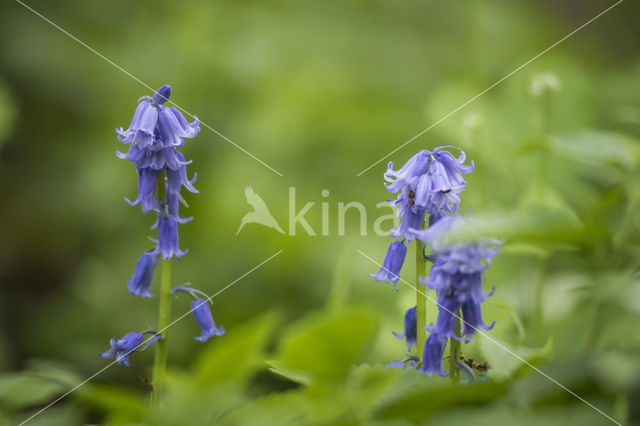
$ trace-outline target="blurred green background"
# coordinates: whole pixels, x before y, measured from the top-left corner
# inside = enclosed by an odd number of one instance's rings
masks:
[[[372,234],[374,218],[389,211],[375,206],[389,197],[381,179],[388,160],[400,165],[421,148],[459,145],[477,165],[462,196],[461,212],[474,215],[473,230],[506,239],[503,250],[488,272],[487,283],[498,288],[483,310],[486,321],[498,321],[490,335],[622,424],[640,423],[640,283],[638,278],[640,183],[640,4],[624,2],[398,152],[358,177],[361,171],[611,5],[608,1],[275,1],[270,2],[32,1],[27,4],[152,87],[171,84],[172,100],[283,174],[277,175],[206,128],[183,150],[197,176],[198,193],[185,195],[195,220],[180,228],[181,246],[190,252],[173,266],[175,283],[190,282],[211,295],[282,248],[284,252],[214,299],[215,321],[227,327],[227,334],[202,345],[192,340],[199,330],[189,317],[170,329],[169,351],[172,380],[166,403],[158,414],[145,413],[153,351],[133,355],[133,369],[113,366],[29,424],[133,423],[164,424],[459,424],[471,418],[477,424],[611,424],[606,418],[480,336],[462,350],[492,364],[486,382],[454,386],[445,379],[382,369],[386,362],[403,358],[404,344],[390,334],[401,329],[403,312],[414,303],[415,293],[401,284],[398,292],[365,276],[379,269],[356,249],[381,262],[390,239]],[[0,422],[17,423],[107,364],[100,356],[111,337],[155,325],[157,301],[129,296],[125,285],[141,252],[150,248],[152,218],[125,204],[123,197],[135,197],[138,179],[131,163],[115,158],[114,151],[122,148],[113,128],[129,125],[138,97],[151,94],[142,86],[16,2],[0,5],[0,178],[3,183],[0,227]],[[295,237],[251,224],[235,235],[243,215],[251,210],[243,195],[247,185],[261,195],[282,227],[287,229],[289,187],[295,187],[298,211],[306,202],[315,202],[306,218],[319,235],[322,202],[329,203],[330,235],[308,236],[300,226]],[[356,211],[349,211],[345,236],[337,236],[338,202],[360,201],[368,210],[367,236],[360,236]],[[188,310],[186,298],[174,300],[174,317]],[[413,266],[408,260],[401,275],[412,282]]]

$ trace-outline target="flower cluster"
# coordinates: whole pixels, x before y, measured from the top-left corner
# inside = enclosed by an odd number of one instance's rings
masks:
[[[473,334],[479,329],[490,330],[494,324],[488,325],[482,319],[481,304],[485,299],[493,294],[494,288],[488,294],[483,291],[483,274],[490,265],[491,259],[499,254],[499,242],[495,240],[485,240],[470,242],[444,242],[442,236],[464,220],[454,216],[448,216],[440,221],[431,228],[415,232],[417,237],[432,245],[435,260],[429,276],[420,278],[421,283],[428,288],[436,291],[436,299],[439,309],[436,325],[430,324],[427,330],[434,339],[426,344],[424,359],[421,371],[445,375],[440,361],[447,339],[463,340],[468,343]],[[459,312],[461,313],[462,324],[456,329]],[[440,357],[435,356],[439,353]]]
[[[139,177],[138,182],[138,195],[135,201],[126,200],[132,205],[140,204],[145,214],[152,210],[157,212],[158,244],[152,254],[162,254],[164,259],[169,259],[175,254],[178,258],[185,253],[179,249],[177,223],[186,221],[179,218],[178,212],[181,189],[183,185],[190,192],[198,192],[193,185],[196,176],[188,180],[186,167],[189,163],[178,149],[186,145],[185,138],[194,138],[199,132],[199,120],[194,116],[194,122],[189,123],[177,108],[164,106],[171,94],[171,86],[163,85],[152,97],[144,96],[138,100],[138,106],[128,129],[116,129],[118,138],[122,143],[129,144],[129,149],[126,154],[116,151],[118,157],[133,162]],[[165,194],[165,200],[156,198],[159,177]],[[166,178],[161,178],[166,172]]]
[[[439,215],[442,210],[449,213],[457,211],[460,200],[460,193],[466,188],[466,183],[461,174],[473,172],[474,166],[473,162],[469,165],[464,165],[466,154],[462,150],[458,158],[443,149],[448,147],[437,147],[433,151],[423,150],[418,153],[408,160],[406,164],[397,171],[393,170],[394,163],[390,162],[384,175],[386,188],[391,193],[399,193],[396,200],[390,201],[391,205],[398,207],[397,214],[401,221],[400,226],[391,230],[390,235],[395,238],[403,237],[408,241],[412,241],[416,237],[408,230],[413,229],[420,229],[426,214]]]
[[[386,189],[390,192],[398,195],[395,200],[389,200],[390,204],[397,207],[397,215],[401,220],[399,226],[392,229],[389,234],[396,240],[389,247],[381,269],[377,274],[369,274],[378,281],[392,282],[396,290],[400,272],[406,256],[406,243],[418,239],[433,248],[432,255],[424,258],[434,261],[430,276],[420,278],[421,283],[431,289],[436,290],[439,313],[436,323],[424,329],[430,334],[424,346],[422,360],[412,355],[404,361],[393,361],[388,365],[401,368],[420,368],[420,372],[445,374],[442,368],[442,358],[448,339],[467,341],[477,328],[489,329],[482,319],[480,305],[490,294],[484,293],[482,286],[483,273],[489,264],[489,260],[498,254],[498,243],[491,241],[470,243],[440,244],[438,239],[449,230],[458,217],[446,215],[458,211],[461,192],[467,187],[463,175],[474,171],[474,164],[465,165],[466,154],[456,147],[437,147],[433,151],[422,150],[409,159],[398,171],[393,169],[394,163],[390,162],[384,176]],[[417,319],[416,306],[406,310],[404,321],[404,334],[393,333],[396,338],[405,338],[408,352],[417,342]],[[456,330],[457,316],[461,310],[464,323],[460,330]],[[458,158],[444,148],[453,148],[460,152]],[[428,214],[428,229],[422,228]]]
[[[188,179],[186,167],[189,163],[178,149],[185,145],[185,138],[192,138],[199,133],[199,121],[194,115],[194,122],[189,123],[178,109],[164,106],[171,94],[171,87],[166,84],[156,91],[153,97],[147,96],[140,98],[132,120],[128,129],[116,129],[118,138],[122,143],[129,144],[129,149],[126,154],[116,151],[117,157],[134,162],[138,176],[138,196],[134,201],[126,200],[130,205],[140,205],[144,214],[154,210],[158,217],[152,229],[157,228],[158,236],[156,247],[151,251],[143,253],[138,260],[132,277],[127,280],[127,286],[130,294],[147,298],[154,297],[150,291],[154,271],[161,256],[167,262],[175,255],[178,259],[187,252],[179,248],[178,224],[188,222],[192,218],[179,218],[179,202],[184,202],[180,193],[182,187],[193,193],[198,192],[193,185],[195,181],[195,173],[192,179]],[[111,349],[103,353],[102,357],[115,357],[117,362],[130,367],[129,356],[133,351],[143,351],[162,337],[162,331],[150,330],[140,333],[128,333],[120,339],[111,338]],[[206,302],[211,299],[203,293],[190,288],[186,293],[204,295],[206,299],[197,299],[202,303],[192,304],[193,315],[202,330],[202,336],[196,339],[203,342],[211,336],[224,334],[224,328],[215,326],[210,309]],[[152,333],[151,337],[144,343],[145,333]],[[180,292],[184,287],[174,289],[174,293]]]
[[[391,193],[399,193],[397,200],[388,200],[391,205],[397,207],[397,215],[401,220],[400,225],[390,230],[390,235],[395,239],[403,240],[391,242],[381,269],[377,274],[369,274],[378,281],[392,282],[396,290],[400,272],[406,256],[406,242],[410,242],[416,238],[415,229],[421,229],[428,212],[430,224],[438,219],[447,212],[453,212],[457,210],[460,200],[459,195],[467,185],[461,174],[472,172],[474,167],[473,162],[469,165],[464,165],[466,154],[462,150],[458,158],[444,149],[449,147],[436,147],[433,151],[423,150],[414,155],[397,171],[393,169],[394,163],[390,161],[384,176],[386,189]]]

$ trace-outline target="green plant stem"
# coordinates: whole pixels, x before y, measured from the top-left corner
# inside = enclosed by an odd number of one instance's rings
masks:
[[[450,348],[450,354],[449,361],[450,367],[449,371],[451,380],[456,383],[459,382],[459,370],[458,366],[456,362],[456,357],[459,356],[460,350],[460,341],[453,338],[450,338],[449,344]],[[460,308],[455,311],[456,317],[455,332],[456,336],[460,337]]]
[[[156,348],[153,372],[153,389],[151,402],[154,407],[158,407],[158,402],[163,390],[165,377],[167,358],[167,348],[168,340],[167,329],[170,320],[171,302],[171,259],[161,261],[161,282],[159,298],[158,330],[162,333],[163,338],[156,343]]]
[[[419,276],[426,276],[426,261],[424,258],[424,254],[425,244],[418,239],[415,239],[416,247],[416,305],[417,327],[417,348],[418,356],[421,357],[426,340],[426,334],[425,330],[426,322],[426,299],[425,295],[427,290],[422,290],[423,288],[427,289],[420,283]]]

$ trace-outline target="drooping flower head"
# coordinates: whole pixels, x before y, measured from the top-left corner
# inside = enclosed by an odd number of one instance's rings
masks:
[[[194,122],[189,123],[177,108],[164,106],[171,95],[171,88],[167,84],[158,89],[153,97],[147,96],[140,98],[134,116],[128,129],[116,129],[120,141],[131,146],[126,154],[117,152],[118,157],[132,161],[135,165],[139,176],[137,200],[127,202],[132,205],[140,204],[144,214],[152,210],[159,212],[157,224],[159,235],[159,245],[153,254],[162,253],[165,260],[174,255],[178,257],[184,254],[178,247],[177,223],[185,223],[178,215],[178,202],[181,198],[180,191],[183,186],[190,192],[198,192],[193,185],[195,175],[191,180],[187,176],[186,166],[190,163],[178,149],[185,145],[185,138],[193,138],[199,131],[199,120],[194,116]],[[156,199],[158,183],[165,185],[166,198],[162,200]],[[165,173],[166,177],[159,180]]]
[[[145,214],[152,210],[156,210],[157,206],[156,193],[158,177],[158,171],[151,168],[143,168],[137,170],[139,175],[138,186],[138,196],[133,202],[126,198],[125,199],[129,205],[135,205],[140,204],[143,212]]]
[[[401,219],[400,225],[391,229],[389,233],[392,238],[403,238],[408,242],[415,240],[415,235],[408,230],[413,229],[420,229],[424,221],[426,214],[426,209],[418,210],[412,209],[415,202],[415,192],[407,186],[402,191],[396,200],[388,200],[391,206],[397,207],[396,216]]]
[[[438,335],[442,338],[447,339],[452,338],[458,340],[462,340],[458,335],[461,330],[456,330],[456,326],[458,303],[454,297],[450,295],[438,295],[437,299],[438,305],[438,314],[436,324],[430,324],[426,329],[427,332]]]
[[[225,332],[225,328],[221,326],[217,327],[213,319],[211,311],[208,304],[211,299],[207,294],[194,288],[190,287],[190,283],[174,287],[171,291],[172,294],[185,293],[190,295],[195,299],[191,303],[191,311],[195,319],[201,330],[201,336],[195,337],[193,339],[203,342],[214,336],[222,336]]]
[[[408,209],[417,215],[426,212],[430,214],[436,214],[441,210],[448,212],[457,211],[460,200],[459,195],[466,188],[466,183],[461,174],[472,172],[474,168],[473,161],[469,166],[463,164],[466,158],[464,151],[460,150],[460,156],[457,158],[443,148],[457,148],[444,146],[436,148],[432,151],[422,150],[410,159],[397,171],[393,170],[394,163],[390,162],[384,176],[386,183],[387,190],[392,193],[402,192],[397,199],[391,204],[399,207],[399,215],[405,216]],[[415,228],[420,228],[420,226],[411,226]]]
[[[130,294],[145,297],[154,297],[150,292],[150,287],[153,276],[153,273],[158,261],[158,255],[151,255],[144,253],[138,260],[132,277],[127,280],[127,284]]]
[[[211,337],[224,335],[225,329],[223,326],[217,327],[213,319],[211,311],[207,301],[203,299],[196,299],[191,302],[191,307],[193,315],[201,330],[201,336],[194,337],[194,339],[203,343]]]
[[[174,107],[169,108],[163,105],[168,101],[171,94],[171,87],[165,84],[152,96],[143,96],[138,101],[138,106],[128,129],[120,128],[116,130],[119,140],[126,144],[131,144],[132,148],[151,151],[159,151],[169,148],[178,148],[184,145],[184,138],[193,138],[199,131],[199,120],[194,116],[194,123],[189,123],[178,109]]]
[[[409,187],[416,185],[418,177],[427,172],[431,159],[431,152],[427,150],[422,150],[413,156],[397,171],[393,170],[394,162],[392,161],[388,163],[387,170],[384,174],[385,184],[388,191],[392,193],[396,193],[409,185]]]
[[[406,245],[400,241],[395,241],[390,244],[382,266],[379,272],[375,274],[368,274],[377,281],[393,282],[394,287],[397,291],[397,282],[399,278],[399,273],[405,260],[407,249]]]
[[[100,355],[104,358],[110,358],[115,357],[118,364],[131,367],[129,360],[131,353],[135,351],[143,351],[145,350],[158,340],[161,339],[161,335],[155,330],[149,330],[142,333],[134,332],[128,333],[119,339],[112,338],[110,342],[111,348]],[[153,335],[144,343],[144,335],[148,333]]]
[[[427,339],[424,349],[422,362],[422,366],[419,371],[431,375],[435,373],[444,377],[448,375],[443,370],[442,363],[442,359],[447,342],[448,341],[437,334],[433,333]]]
[[[402,334],[394,332],[392,332],[395,337],[399,339],[406,339],[407,351],[411,351],[412,346],[417,345],[417,321],[416,306],[415,306],[408,309],[405,314],[404,319],[404,331]]]
[[[157,229],[158,227],[158,243],[156,249],[147,254],[156,255],[162,254],[164,260],[168,260],[175,254],[178,259],[179,259],[188,252],[188,250],[182,251],[179,246],[178,223],[177,218],[169,214],[169,209],[167,205],[164,205],[162,209],[158,214]]]

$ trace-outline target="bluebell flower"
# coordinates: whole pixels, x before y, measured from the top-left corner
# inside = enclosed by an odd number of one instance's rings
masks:
[[[408,309],[405,314],[404,319],[404,331],[402,334],[394,332],[392,332],[395,337],[399,339],[406,339],[407,351],[411,350],[412,346],[417,345],[417,319],[416,308],[415,306]]]
[[[419,372],[431,375],[435,373],[444,377],[448,375],[443,370],[442,363],[442,359],[447,342],[447,339],[441,337],[434,333],[429,336],[426,341],[423,354],[422,365]]]
[[[181,164],[180,166],[174,169],[168,169],[167,172],[168,192],[175,193],[179,193],[183,185],[188,191],[194,193],[198,193],[197,189],[193,185],[194,181],[195,183],[196,176],[195,172],[191,180],[188,179],[185,165],[189,163],[184,161],[184,156],[179,152],[175,152]]]
[[[447,216],[445,212],[439,211],[440,212],[430,214],[429,216],[428,223],[429,228],[433,227],[439,220],[444,218]],[[415,229],[420,229],[418,228],[417,228]]]
[[[441,149],[448,147],[439,147],[434,149],[428,171],[420,177],[416,185],[414,209],[426,209],[429,213],[433,214],[438,212],[442,209],[448,212],[455,212],[458,208],[460,200],[459,195],[466,187],[466,181],[462,178],[461,173],[471,173],[474,168],[473,161],[468,167],[463,164],[466,157],[464,151],[460,150],[461,154],[457,160],[450,152]]]
[[[455,212],[458,208],[460,201],[459,194],[464,188],[464,186],[453,186],[448,179],[444,167],[441,163],[434,162],[427,173],[420,176],[415,189],[414,210],[425,210],[431,213],[437,213],[442,209],[447,212]]]
[[[456,334],[461,332],[461,330],[456,330],[456,323],[458,315],[458,310],[459,304],[455,298],[451,295],[441,296],[439,293],[437,299],[439,309],[436,324],[431,324],[425,329],[430,333],[439,335],[442,338],[452,338],[457,340],[461,340],[463,339]]]
[[[470,300],[461,304],[461,309],[463,321],[462,326],[462,334],[467,337],[467,342],[470,336],[474,334],[477,329],[481,328],[485,330],[491,330],[495,324],[495,320],[489,326],[483,321],[481,312],[480,303]]]
[[[157,139],[158,149],[153,149],[154,147],[143,149],[132,146],[126,154],[116,151],[116,154],[119,158],[128,160],[134,163],[137,169],[143,169],[150,168],[157,171],[163,170],[166,168],[170,170],[175,170],[186,165],[190,164],[190,162],[185,161],[183,155],[172,147],[166,148],[162,147],[161,142]]]
[[[392,161],[388,163],[387,171],[384,173],[385,185],[388,191],[392,193],[396,193],[406,187],[416,183],[417,178],[428,170],[431,154],[428,150],[422,150],[413,156],[397,171],[393,171],[394,162]]]
[[[180,111],[174,107],[168,108],[163,105],[169,98],[171,94],[171,86],[165,85],[156,92],[153,97],[145,96],[139,99],[136,111],[128,129],[124,130],[120,128],[116,130],[119,140],[126,144],[131,144],[134,148],[157,150],[161,148],[176,148],[184,145],[184,138],[193,138],[199,131],[199,120],[194,116],[194,123],[188,123]]]
[[[130,367],[129,357],[133,351],[144,351],[150,346],[162,337],[156,330],[150,330],[142,333],[135,332],[127,333],[121,339],[112,338],[110,342],[111,348],[100,355],[105,358],[115,357],[118,364]],[[144,334],[150,333],[154,335],[144,343]]]
[[[168,260],[175,254],[178,259],[179,259],[189,251],[187,250],[183,251],[179,249],[178,223],[176,218],[168,214],[168,208],[166,205],[158,216],[157,226],[158,230],[158,243],[156,249],[147,254],[154,255],[162,254],[164,260]]]
[[[194,116],[194,122],[189,123],[176,107],[169,108],[163,105],[171,95],[171,87],[164,85],[152,97],[146,96],[140,99],[135,113],[128,130],[116,129],[120,141],[126,144],[130,144],[129,151],[125,154],[117,151],[116,156],[132,161],[135,165],[139,175],[139,191],[138,198],[133,202],[128,202],[133,205],[141,203],[143,212],[147,212],[156,208],[158,203],[155,199],[157,177],[160,172],[167,171],[167,177],[171,191],[175,193],[180,191],[181,186],[185,186],[190,192],[197,192],[192,183],[187,177],[186,168],[187,162],[182,154],[176,149],[185,145],[184,138],[193,138],[199,131],[199,120]]]
[[[383,266],[377,274],[369,274],[369,276],[375,278],[376,281],[383,281],[394,283],[394,287],[397,291],[397,282],[399,278],[399,274],[406,256],[407,248],[403,242],[399,241],[393,241],[389,247],[383,262]]]
[[[201,336],[193,338],[198,341],[203,342],[214,336],[222,336],[225,332],[224,326],[217,327],[213,319],[212,314],[207,301],[203,299],[196,299],[191,302],[191,309],[194,317],[201,330]]]
[[[124,131],[122,128],[116,129],[118,135],[118,139],[123,143],[128,144],[130,143],[137,148],[144,149],[152,145],[154,141],[154,137],[158,115],[158,111],[151,100],[150,96],[144,96],[138,100],[138,105],[128,129]]]
[[[443,146],[436,148],[432,151],[424,150],[415,155],[398,171],[393,171],[393,162],[389,163],[388,168],[384,175],[387,189],[392,193],[396,193],[400,191],[410,191],[411,196],[408,200],[414,213],[420,214],[426,210],[431,214],[437,213],[442,209],[448,212],[457,211],[460,200],[459,195],[466,188],[466,183],[461,174],[473,172],[474,166],[472,161],[468,166],[463,164],[466,158],[464,151],[460,150],[461,155],[457,158],[443,148],[459,148]]]
[[[175,218],[177,222],[182,224],[190,222],[194,217],[181,218],[179,215],[179,206],[182,199],[181,195],[178,193],[174,193],[168,192],[166,193],[167,201],[167,207],[169,216]]]
[[[153,276],[153,273],[159,258],[157,255],[151,255],[144,253],[138,260],[132,277],[127,280],[127,284],[130,294],[145,297],[154,297],[150,292],[150,288]]]
[[[170,108],[163,107],[159,107],[157,126],[160,138],[164,141],[164,146],[178,148],[184,146],[185,143],[184,138],[192,138],[200,131],[198,119],[194,116],[194,122],[189,124],[180,111],[174,107]]]
[[[138,169],[139,176],[138,189],[138,196],[133,202],[126,198],[124,199],[131,205],[141,204],[142,211],[146,214],[148,212],[157,208],[156,192],[158,176],[158,171],[150,168],[143,169]]]
[[[431,289],[435,290],[440,294],[453,294],[459,303],[463,303],[469,300],[480,303],[493,294],[494,288],[488,294],[483,291],[483,273],[490,264],[490,260],[498,254],[499,248],[495,246],[485,246],[481,244],[460,244],[450,248],[449,250],[436,252],[436,260],[428,277],[421,278],[421,283]]]
[[[404,238],[408,242],[415,240],[415,233],[408,231],[412,229],[418,229],[422,226],[426,213],[426,211],[416,213],[413,209],[408,208],[403,211],[403,213],[400,225],[391,229],[388,234],[394,238]]]

